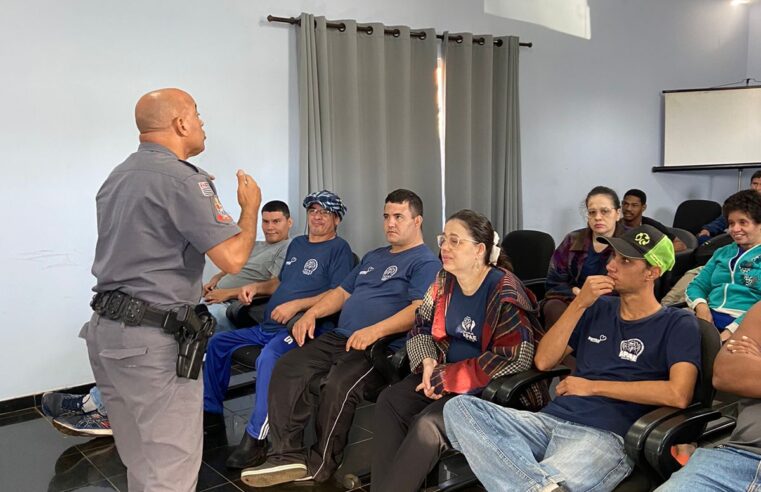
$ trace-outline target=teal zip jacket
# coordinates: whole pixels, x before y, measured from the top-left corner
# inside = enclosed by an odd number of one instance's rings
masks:
[[[739,247],[734,243],[718,249],[698,275],[689,285],[686,290],[687,303],[693,310],[700,302],[706,302],[711,309],[728,314],[736,318],[734,323],[727,327],[733,332],[741,322],[746,311],[761,299],[761,245],[754,246],[741,254],[734,266],[734,270],[730,266],[730,262],[740,251]]]

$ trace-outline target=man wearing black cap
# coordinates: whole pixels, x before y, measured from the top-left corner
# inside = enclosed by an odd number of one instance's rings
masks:
[[[242,346],[263,346],[256,363],[257,372],[253,411],[241,441],[225,463],[231,468],[243,468],[260,463],[266,454],[266,439],[269,427],[267,407],[267,395],[272,372],[278,359],[296,346],[285,325],[296,313],[309,309],[329,290],[338,286],[351,270],[354,260],[349,244],[337,235],[337,227],[347,210],[339,197],[330,191],[325,190],[307,195],[303,203],[308,215],[308,234],[294,238],[287,250],[284,263],[278,277],[272,282],[242,289],[240,300],[247,304],[251,302],[254,291],[259,295],[270,295],[262,325],[219,333],[212,337],[207,348],[204,375],[204,411],[222,415],[224,398],[229,384],[232,354]],[[318,330],[329,330],[335,326],[327,321],[318,326]],[[269,290],[262,290],[264,284]]]
[[[632,463],[625,453],[623,437],[636,420],[657,406],[684,408],[690,403],[700,364],[700,338],[696,319],[690,312],[661,306],[654,296],[654,281],[674,264],[674,251],[672,242],[654,227],[642,225],[617,238],[597,238],[613,247],[615,253],[607,266],[608,275],[588,277],[580,292],[564,313],[541,340],[534,361],[540,371],[553,368],[570,353],[576,357],[576,371],[558,384],[555,399],[540,412],[534,413],[501,407],[470,396],[457,397],[448,402],[444,411],[447,433],[454,447],[463,452],[476,475],[488,490],[611,490],[631,472]],[[615,290],[620,296],[607,296]]]

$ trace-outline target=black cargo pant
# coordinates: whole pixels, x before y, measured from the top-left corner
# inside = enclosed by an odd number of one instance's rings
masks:
[[[309,475],[317,482],[325,481],[331,477],[339,465],[356,408],[366,390],[372,391],[384,384],[380,375],[372,368],[363,351],[355,350],[345,351],[347,337],[332,332],[325,334],[280,358],[274,369],[269,388],[268,402],[270,425],[270,437],[273,447],[267,462],[282,464],[287,463],[306,463]],[[315,415],[317,442],[309,451],[303,448],[304,429],[311,415]]]
[[[391,491],[398,492],[414,492],[420,489],[429,471],[433,469],[443,452],[452,447],[446,437],[443,413],[444,403],[456,395],[447,395],[437,400],[433,400],[414,390],[422,381],[422,374],[412,374],[400,382],[389,387],[381,393],[375,406],[375,412],[372,445],[372,488],[381,492]]]

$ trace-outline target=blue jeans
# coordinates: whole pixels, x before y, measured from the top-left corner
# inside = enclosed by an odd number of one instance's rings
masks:
[[[632,463],[625,453],[622,438],[614,433],[565,421],[541,412],[536,413],[502,407],[468,395],[454,397],[444,406],[444,416],[447,433],[453,447],[463,452],[474,473],[488,491],[540,491],[561,483],[572,491],[610,491],[632,471]]]
[[[207,308],[217,321],[215,333],[231,331],[237,329],[227,317],[226,312],[230,303],[226,302],[211,304],[207,304]]]
[[[698,448],[690,458],[686,466],[671,476],[669,480],[658,488],[656,492],[676,492],[681,491],[690,492],[707,490],[732,492],[737,491],[757,492],[761,490],[761,455],[734,448],[722,446],[714,449]]]
[[[215,334],[208,342],[204,370],[204,411],[212,413],[222,413],[224,399],[229,384],[233,353],[239,348],[247,346],[258,346],[263,348],[256,361],[256,376],[254,400],[255,405],[246,430],[251,437],[258,439],[266,439],[269,428],[267,401],[269,383],[276,363],[282,355],[297,347],[294,341],[286,329],[271,331],[262,330],[259,325]]]
[[[97,409],[101,415],[107,415],[107,412],[103,403],[100,391],[96,385],[90,390],[89,394],[94,404],[96,405]]]

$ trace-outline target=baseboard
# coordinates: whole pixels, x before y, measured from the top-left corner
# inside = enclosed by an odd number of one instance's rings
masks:
[[[6,400],[0,402],[0,414],[22,410],[39,406],[41,401],[42,393],[32,395]],[[87,384],[59,390],[63,392],[77,394],[87,394],[94,385],[94,383]]]

